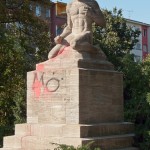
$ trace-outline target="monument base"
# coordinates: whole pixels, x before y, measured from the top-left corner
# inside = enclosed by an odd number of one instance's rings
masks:
[[[76,147],[93,141],[91,147],[98,147],[104,150],[136,150],[136,148],[132,147],[134,143],[134,124],[124,122],[123,113],[123,82],[121,73],[114,71],[113,66],[111,63],[105,60],[100,60],[94,56],[84,53],[82,54],[72,50],[62,54],[54,59],[38,64],[36,70],[28,73],[27,78],[27,124],[19,124],[15,126],[15,135],[4,137],[4,148],[1,150],[44,150],[48,149],[52,150],[60,144],[72,145]]]
[[[127,150],[131,150],[134,149],[130,146],[133,144],[133,139],[134,133],[133,135],[134,125],[131,123],[122,122],[118,123],[107,123],[82,125],[52,124],[20,124],[16,125],[15,130],[15,136],[8,136],[4,138],[4,146],[3,150],[6,149],[17,150],[44,150],[48,149],[52,150],[59,146],[56,144],[63,144],[72,145],[76,147],[80,145],[86,144],[92,142],[93,142],[92,146],[95,147],[99,147],[103,150],[117,149],[128,148]]]

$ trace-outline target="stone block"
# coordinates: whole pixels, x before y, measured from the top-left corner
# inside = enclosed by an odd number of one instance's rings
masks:
[[[0,148],[0,150],[22,150],[24,149],[18,148]]]
[[[31,134],[31,126],[33,125],[29,124],[16,124],[15,127],[15,135],[20,136],[32,135]]]
[[[8,136],[4,137],[4,141],[3,142],[4,148],[20,148],[23,146],[21,145],[22,137],[20,136],[15,136],[17,135],[13,136]]]
[[[53,69],[46,72],[42,72],[36,71],[28,73],[28,77],[30,82],[28,82],[28,91],[29,91],[27,103],[27,117],[28,123],[44,123],[57,124],[55,123],[62,124],[66,123],[69,124],[87,124],[91,123],[112,122],[123,121],[123,101],[122,88],[123,90],[122,83],[122,74],[114,71],[109,71],[89,69],[74,68],[65,70],[66,69],[59,70]]]
[[[93,141],[92,147],[102,148],[100,149],[104,150],[117,149],[122,148],[126,148],[131,146],[132,144],[133,146],[134,141],[133,139],[134,135],[132,134],[128,135],[129,134],[125,135],[120,135],[110,136],[102,137],[90,138],[86,138],[82,140],[82,144],[86,144],[91,142]]]
[[[51,150],[55,150],[53,149],[57,147],[58,146],[53,143],[59,143],[59,138],[53,137],[42,137],[30,136],[26,136],[28,137],[24,137],[22,141],[22,149],[29,150],[49,150],[47,149]]]

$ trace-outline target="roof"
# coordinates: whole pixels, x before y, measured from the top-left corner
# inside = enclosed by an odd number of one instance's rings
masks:
[[[150,24],[145,23],[138,21],[125,18],[125,20],[131,23],[133,23],[146,26],[150,27]]]
[[[53,3],[55,3],[64,4],[62,5],[66,5],[68,4],[63,2],[57,1]]]

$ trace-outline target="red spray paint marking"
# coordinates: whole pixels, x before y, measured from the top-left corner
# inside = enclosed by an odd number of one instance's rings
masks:
[[[69,52],[70,46],[67,46],[63,48],[63,49],[59,51],[58,55],[64,55],[64,56],[68,54]]]
[[[43,75],[44,75],[43,73],[40,80],[38,80],[37,72],[34,77],[34,81],[32,86],[32,90],[34,91],[36,99],[37,97],[38,99],[41,95],[41,91],[43,94],[48,94],[52,93],[50,89],[47,88],[44,84]],[[49,59],[49,61],[55,61],[57,58],[57,56],[62,55],[67,56],[69,53],[70,46],[65,46],[64,48],[60,49],[60,50],[57,55],[56,57]],[[36,68],[37,71],[41,71],[41,73],[44,69],[44,64],[38,64]],[[44,89],[43,92],[40,90]]]
[[[47,78],[45,82],[44,77],[44,72],[41,74],[39,80],[38,77],[37,72],[35,72],[34,75],[34,79],[32,87],[32,89],[34,92],[36,98],[38,98],[42,95],[41,94],[47,95],[47,96],[51,94],[52,94],[52,93],[57,91],[60,85],[60,80],[54,77],[52,77],[48,79]],[[56,85],[51,88],[50,86],[54,81]]]
[[[59,50],[58,54],[56,54],[58,55],[50,59],[48,60],[50,61],[54,61],[58,58],[56,57],[60,55],[68,56],[66,55],[70,52],[68,51],[70,48],[70,46],[67,46]],[[36,66],[36,70],[39,71],[43,71],[44,69],[44,64],[39,64]]]
[[[38,98],[42,95],[40,94],[46,94],[47,95],[48,94],[49,95],[53,92],[49,91],[51,90],[49,89],[43,85],[41,81],[38,81],[38,79],[34,81],[36,82],[33,83],[32,89],[34,92],[36,98]],[[43,88],[43,93],[42,91]]]
[[[41,89],[43,86],[42,82],[37,79],[39,78],[35,77],[34,82],[32,86],[32,90],[34,91],[36,97],[39,98],[41,94]],[[37,76],[37,75],[36,74],[36,76]]]
[[[69,51],[68,51],[70,48],[70,46],[67,46],[63,47],[63,48],[59,50],[58,54],[53,58],[49,59],[49,61],[55,61],[57,58],[57,56],[62,55],[66,56],[67,55]]]
[[[44,64],[38,64],[36,68],[37,71],[43,71],[44,69]]]

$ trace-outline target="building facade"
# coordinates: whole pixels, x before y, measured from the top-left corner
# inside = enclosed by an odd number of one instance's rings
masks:
[[[51,14],[51,5],[47,6],[39,4],[41,3],[35,2],[31,2],[30,7],[30,9],[34,12],[35,16],[39,17],[39,18],[43,19],[49,23],[51,22],[51,18],[50,20]]]
[[[66,23],[67,18],[66,15],[66,5],[68,4],[61,2],[53,2],[51,1],[49,6],[45,6],[40,4],[41,3],[36,2],[32,2],[30,6],[30,9],[34,12],[35,16],[40,17],[42,19],[43,19],[48,22],[49,26],[49,28],[51,36],[51,40],[53,41],[54,37],[55,37],[60,34],[61,34],[62,30],[63,30],[64,26]]]
[[[144,60],[146,57],[150,52],[150,24],[148,24],[141,22],[133,20],[127,19],[126,20],[128,25],[132,27],[134,29],[138,29],[141,33],[138,38],[139,41],[138,42],[134,47],[132,51],[131,52],[133,55],[134,53],[134,58],[136,62]]]
[[[66,6],[67,4],[62,2],[58,2],[57,0],[57,2],[53,2],[51,8],[51,32],[52,38],[56,37],[57,35],[61,34],[62,31],[67,21],[66,10]]]

